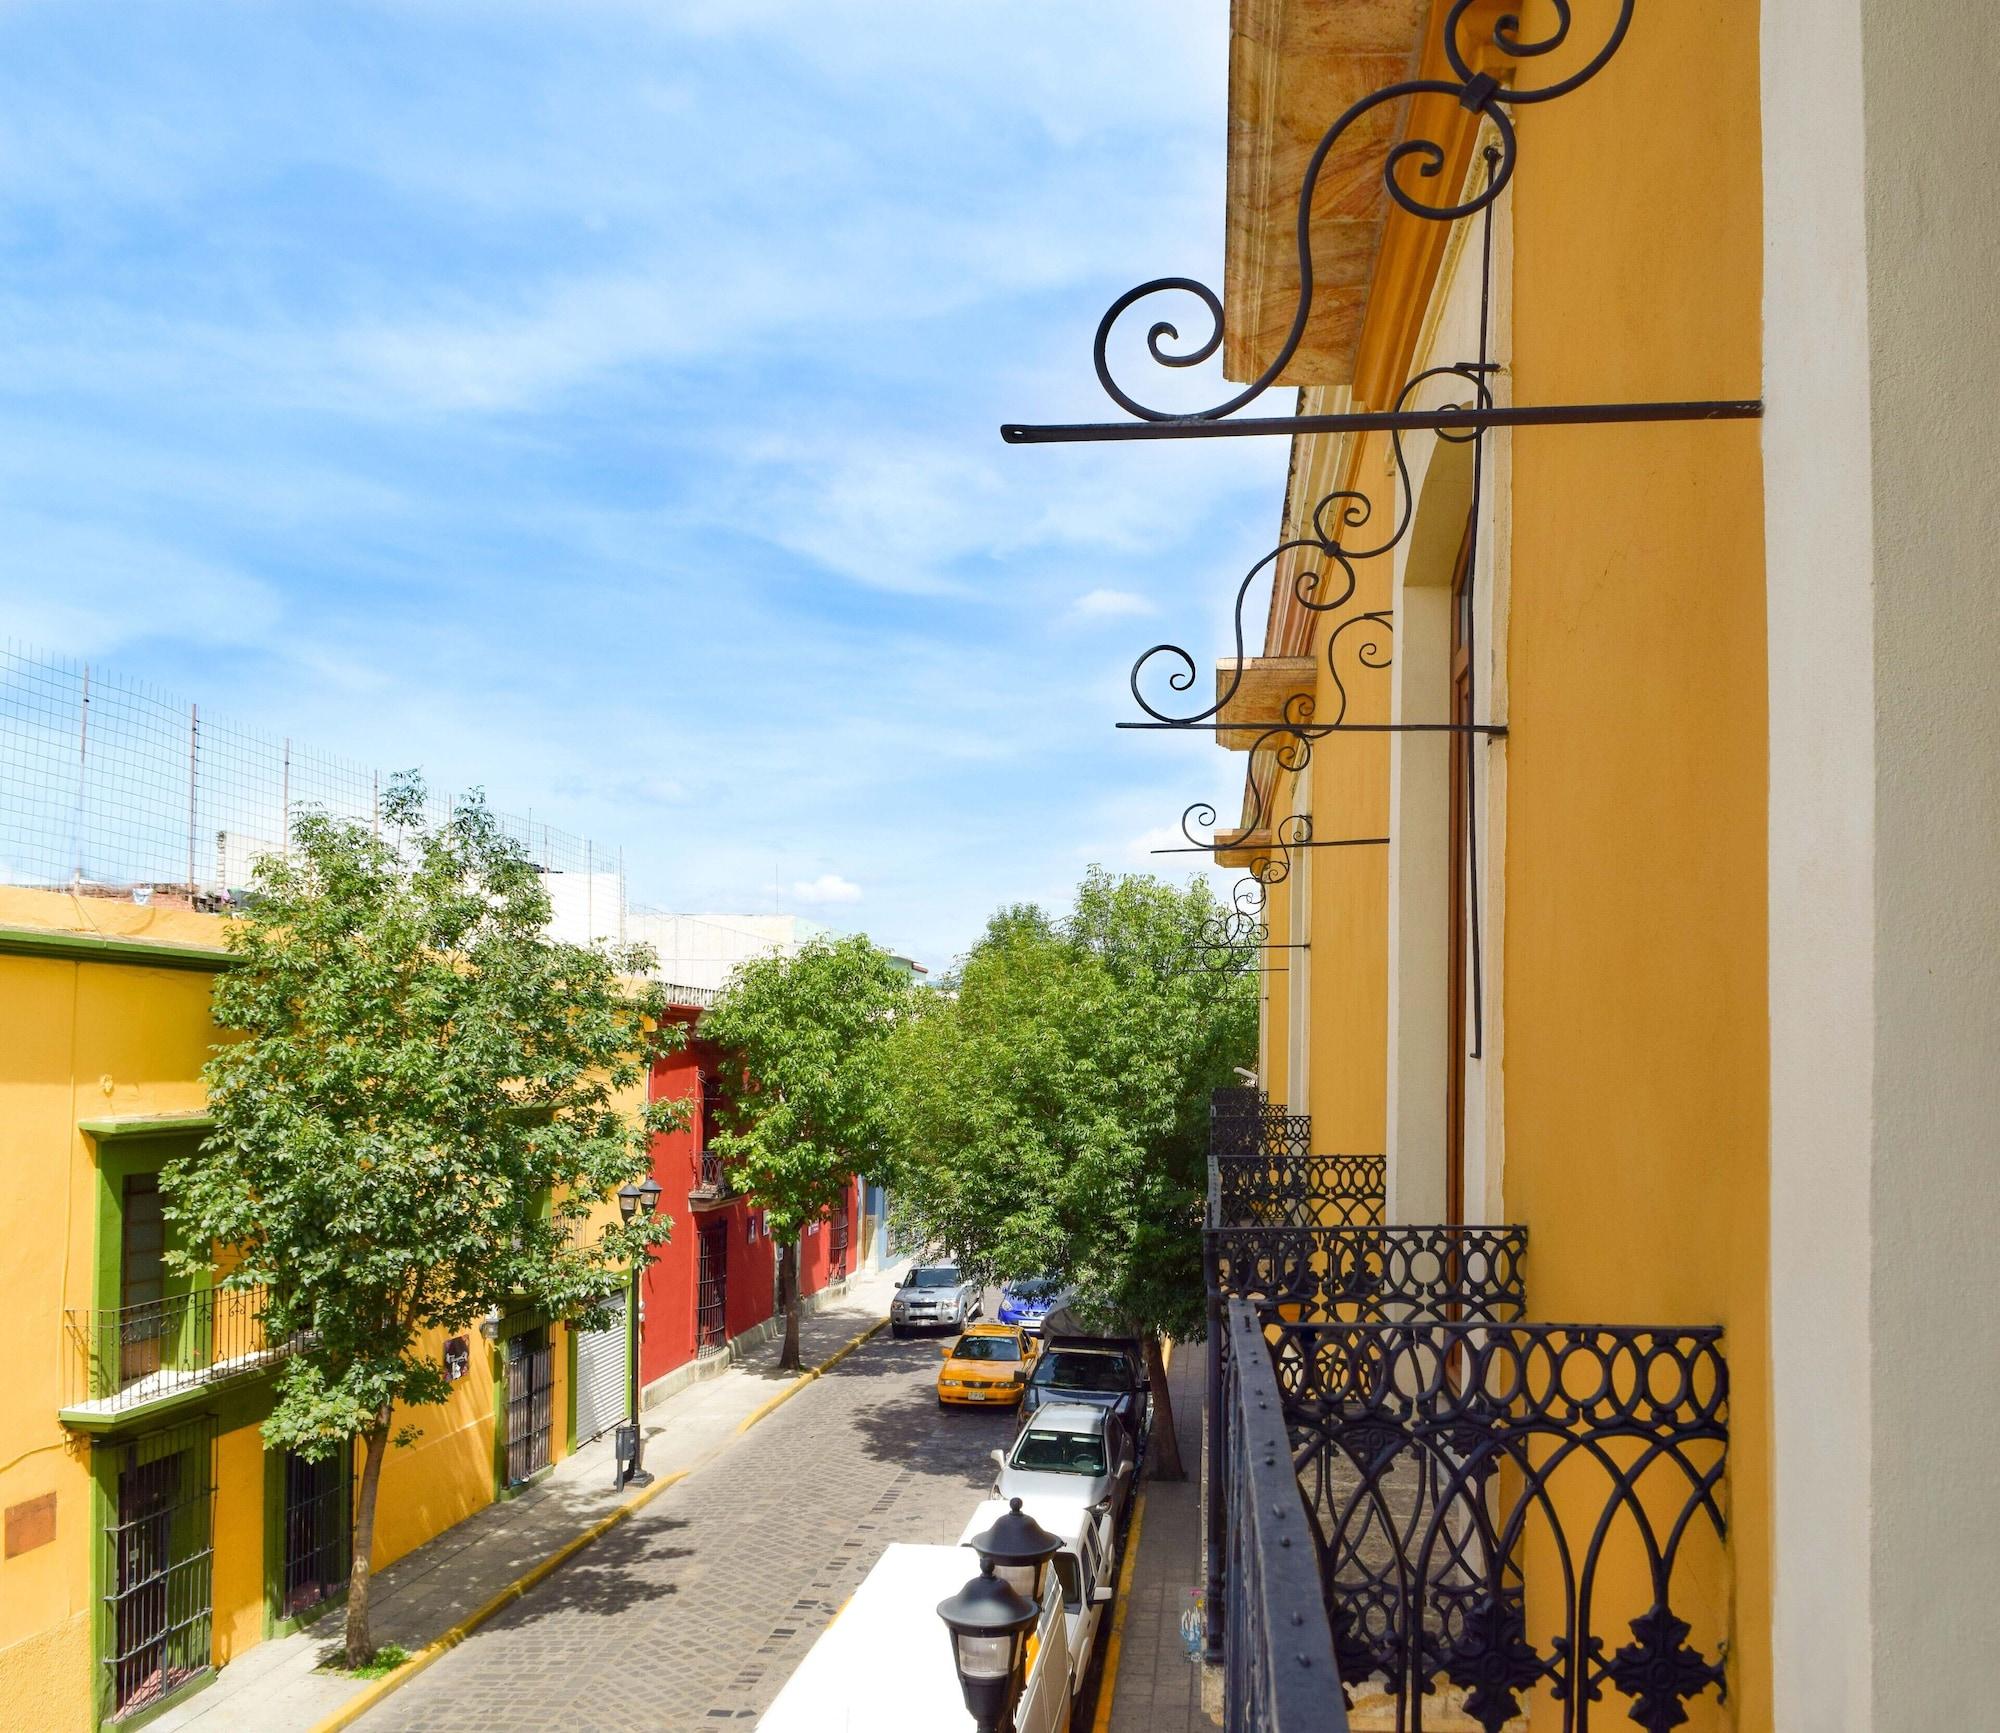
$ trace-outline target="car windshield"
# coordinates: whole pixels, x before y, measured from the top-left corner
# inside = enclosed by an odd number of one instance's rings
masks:
[[[1008,1290],[1012,1297],[1025,1301],[1035,1301],[1048,1298],[1053,1294],[1056,1284],[1053,1278],[1028,1278],[1011,1283]]]
[[[1115,1394],[1123,1393],[1131,1386],[1124,1361],[1120,1357],[1109,1355],[1066,1353],[1059,1351],[1050,1356],[1040,1379],[1056,1389]]]
[[[960,1338],[953,1350],[953,1357],[964,1360],[1018,1362],[1021,1358],[1020,1344],[1014,1337],[995,1335],[967,1335]]]
[[[1030,1429],[1016,1443],[1010,1465],[1023,1470],[1097,1476],[1105,1474],[1105,1457],[1102,1439],[1095,1435]]]
[[[960,1279],[957,1269],[952,1267],[932,1267],[915,1270],[909,1279],[909,1286],[920,1289],[939,1289],[954,1288],[959,1285]]]

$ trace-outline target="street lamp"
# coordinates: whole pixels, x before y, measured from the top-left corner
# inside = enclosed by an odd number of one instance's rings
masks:
[[[1036,1623],[1038,1607],[996,1575],[996,1561],[991,1556],[981,1558],[980,1574],[936,1608],[951,1637],[955,1667],[965,1705],[980,1733],[1012,1733],[1015,1681],[1026,1634]]]
[[[640,1292],[640,1264],[635,1257],[632,1266],[628,1304],[628,1338],[630,1346],[629,1385],[629,1420],[618,1427],[614,1440],[614,1492],[629,1484],[649,1485],[652,1477],[642,1469],[643,1448],[640,1421],[640,1340],[643,1304]],[[642,1183],[627,1183],[617,1194],[622,1221],[629,1226],[640,1212],[649,1220],[657,1211],[663,1188],[649,1172]]]
[[[1047,1563],[1061,1548],[1062,1542],[1023,1510],[1020,1497],[1013,1497],[1008,1508],[986,1531],[969,1542],[983,1561],[991,1560],[998,1578],[1036,1607],[1041,1603]]]

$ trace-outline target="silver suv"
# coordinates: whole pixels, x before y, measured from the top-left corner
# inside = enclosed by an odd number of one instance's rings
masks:
[[[982,1291],[977,1283],[964,1279],[958,1266],[951,1264],[932,1264],[913,1267],[893,1296],[890,1315],[893,1335],[901,1337],[914,1328],[944,1327],[960,1328],[982,1310]]]

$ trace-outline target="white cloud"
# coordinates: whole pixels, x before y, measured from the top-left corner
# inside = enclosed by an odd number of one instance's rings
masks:
[[[809,881],[796,881],[792,887],[793,895],[799,901],[812,905],[845,904],[859,902],[863,894],[860,886],[835,873],[827,873]]]
[[[1135,592],[1108,588],[1095,588],[1077,598],[1070,608],[1070,616],[1078,620],[1091,621],[1146,617],[1156,614],[1158,610],[1151,601]]]

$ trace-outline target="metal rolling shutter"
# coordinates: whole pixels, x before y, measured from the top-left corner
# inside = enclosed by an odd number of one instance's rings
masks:
[[[628,1416],[628,1347],[625,1331],[626,1296],[620,1295],[613,1301],[610,1323],[605,1330],[579,1333],[576,1346],[576,1442],[579,1446],[607,1431]]]

